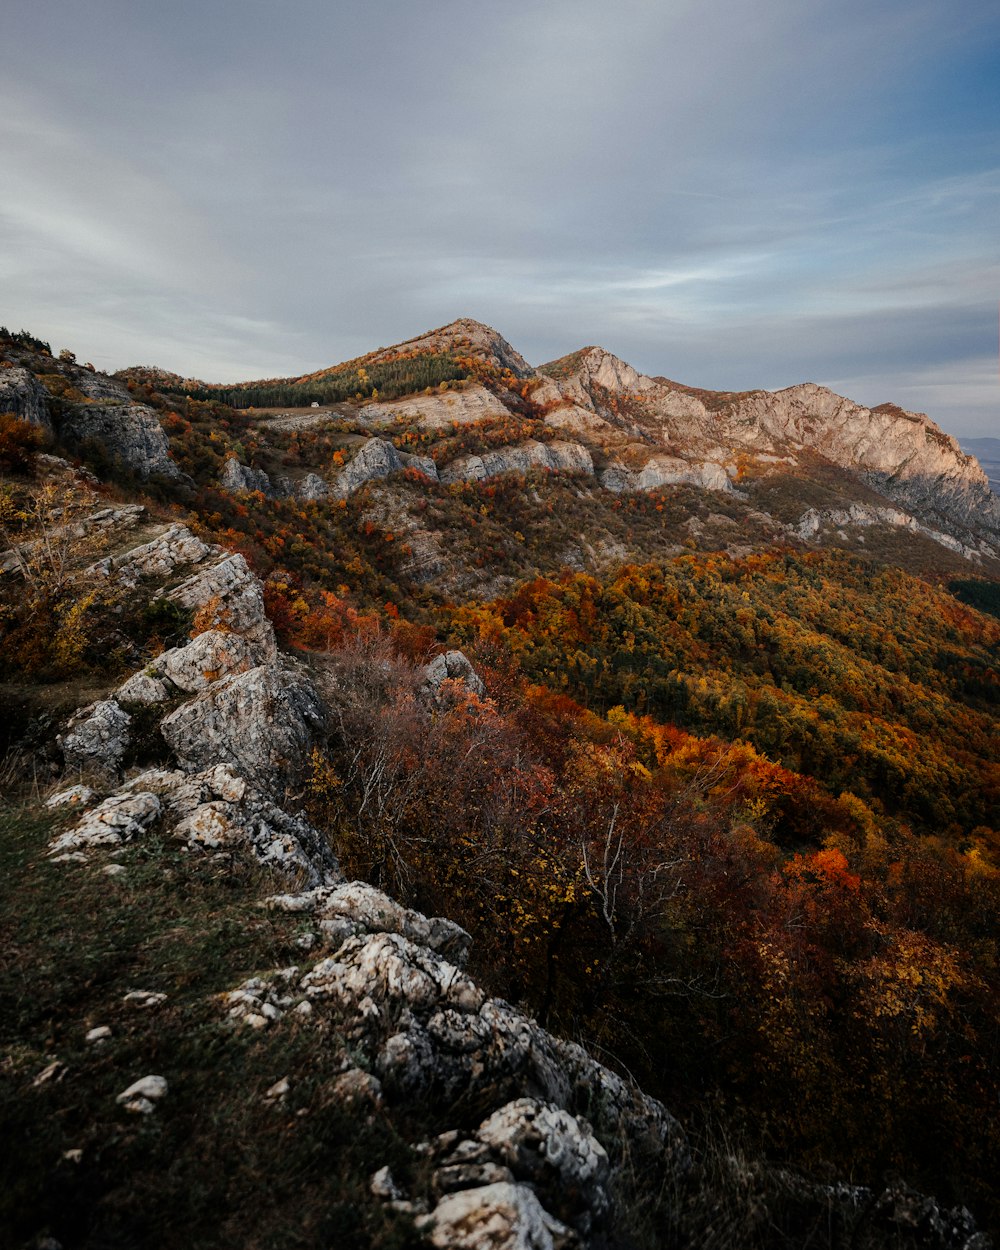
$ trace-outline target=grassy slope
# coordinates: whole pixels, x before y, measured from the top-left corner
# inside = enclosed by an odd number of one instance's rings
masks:
[[[45,1232],[67,1247],[211,1247],[406,1246],[414,1240],[405,1220],[386,1214],[368,1192],[368,1176],[384,1162],[406,1176],[413,1156],[387,1117],[366,1118],[329,1095],[342,1061],[336,1037],[320,1036],[311,1022],[260,1033],[232,1028],[214,996],[260,969],[300,962],[296,916],[263,912],[255,901],[283,884],[241,860],[195,858],[152,836],[122,857],[127,873],[112,878],[100,872],[102,855],[87,865],[51,864],[43,854],[57,821],[37,806],[0,808],[0,1047],[4,1055],[0,1091],[0,1245],[16,1247]],[[150,1117],[125,1113],[114,1100],[133,1081],[152,1072],[167,1077],[169,1095]],[[124,994],[137,989],[167,992],[163,1005],[141,1010],[122,1004]],[[292,1088],[284,1102],[266,1103],[265,1091],[288,1074]],[[88,1029],[101,1025],[112,1028],[112,1040],[97,1046],[84,1042]],[[38,1078],[54,1061],[59,1069],[46,1081]],[[79,1163],[66,1157],[67,1151],[83,1151]]]

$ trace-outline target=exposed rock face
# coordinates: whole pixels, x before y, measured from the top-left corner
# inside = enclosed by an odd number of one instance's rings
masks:
[[[73,405],[59,422],[59,434],[72,442],[95,439],[144,480],[155,475],[178,479],[181,475],[178,465],[170,458],[168,440],[153,410],[144,405],[128,403],[110,404],[91,403]]]
[[[491,392],[480,386],[473,386],[463,390],[412,396],[402,400],[366,405],[361,411],[361,418],[373,425],[388,424],[400,418],[416,423],[425,429],[439,429],[455,424],[469,424],[492,418],[508,417],[509,413],[501,401]]]
[[[243,464],[233,457],[228,457],[219,476],[219,483],[224,489],[234,492],[260,492],[270,498],[274,492],[268,473]]]
[[[129,678],[115,694],[119,702],[161,703],[179,693],[194,693],[225,677],[256,667],[269,657],[269,649],[243,635],[211,629],[198,636],[186,645],[163,652],[142,671]]]
[[[217,681],[192,700],[180,706],[161,722],[161,733],[183,767],[193,771],[219,763],[230,763],[258,789],[279,791],[301,771],[316,734],[322,727],[323,715],[313,683],[294,669],[268,664]]]
[[[904,529],[921,534],[974,562],[981,562],[981,556],[979,552],[949,535],[921,524],[909,514],[892,507],[880,507],[856,503],[845,509],[807,510],[793,531],[796,537],[806,541],[815,539],[824,531],[830,529],[842,531],[846,528],[866,528],[876,525],[882,525]]]
[[[530,440],[521,445],[498,448],[481,454],[460,457],[451,462],[441,471],[440,480],[446,483],[464,480],[481,480],[509,472],[527,473],[534,469],[575,472],[593,475],[593,462],[588,450],[582,444],[556,441],[547,443]]]
[[[201,562],[211,552],[209,546],[193,535],[188,528],[180,524],[172,524],[154,539],[129,551],[119,558],[102,562],[103,570],[109,574],[113,571],[129,583],[135,584],[139,578],[167,579],[178,566]]]
[[[437,480],[437,468],[430,458],[401,453],[387,440],[374,437],[369,439],[337,477],[332,489],[332,494],[343,499],[366,482],[382,479],[405,468],[415,468],[433,480]]]
[[[534,402],[555,408],[545,420],[607,440],[641,436],[669,448],[669,454],[656,453],[644,470],[612,463],[601,475],[602,484],[613,490],[644,490],[682,480],[714,490],[728,490],[728,473],[739,457],[795,464],[802,455],[819,455],[855,473],[881,493],[927,519],[987,533],[990,543],[1000,539],[1000,501],[990,493],[988,481],[977,462],[923,414],[911,413],[891,405],[868,409],[813,383],[805,383],[775,392],[759,391],[702,397],[666,380],[647,377],[600,348],[591,348],[544,367],[541,384],[533,393]],[[615,410],[608,403],[610,395],[619,401]]]
[[[47,391],[28,369],[21,367],[14,367],[9,369],[0,369],[0,413],[11,412],[21,419],[42,427],[51,432],[52,428],[48,405],[49,397]]]
[[[470,691],[480,697],[486,694],[484,683],[472,664],[461,650],[451,650],[434,658],[424,669],[423,690],[431,697],[436,697],[440,692],[445,680],[462,681]]]
[[[607,489],[618,493],[653,490],[666,485],[689,484],[709,490],[725,493],[733,491],[727,472],[720,464],[708,462],[692,463],[677,457],[665,455],[656,455],[651,457],[641,469],[633,470],[616,463],[611,464],[599,473],[599,482]]]
[[[889,404],[870,410],[809,382],[774,393],[757,392],[737,402],[727,420],[729,430],[750,445],[767,444],[762,450],[777,450],[784,443],[811,448],[839,465],[864,471],[875,486],[892,497],[919,509],[934,509],[966,523],[982,523],[1000,533],[1000,502],[990,492],[987,478],[974,458],[964,454],[956,440],[943,432],[923,414],[911,413]]]
[[[317,474],[310,472],[298,483],[296,494],[298,498],[310,501],[317,501],[328,497],[330,493],[330,488],[327,482]]]
[[[114,700],[103,700],[85,708],[76,714],[59,740],[66,767],[71,770],[81,770],[99,775],[117,775],[128,747],[131,716]]]
[[[203,624],[243,635],[262,648],[262,653],[270,657],[276,655],[276,642],[273,629],[265,613],[262,585],[250,570],[244,557],[239,554],[223,554],[212,563],[203,562],[195,572],[169,593],[169,597],[185,607],[204,610],[210,616]]]

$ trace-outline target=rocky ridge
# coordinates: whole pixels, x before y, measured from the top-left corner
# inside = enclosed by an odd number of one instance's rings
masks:
[[[169,443],[154,410],[146,405],[134,403],[126,386],[120,382],[69,361],[54,361],[50,361],[52,389],[27,368],[10,362],[12,367],[0,369],[0,412],[8,411],[58,437],[70,447],[93,442],[143,480],[156,476],[179,480],[181,472],[169,453]]]
[[[248,854],[283,875],[293,892],[261,900],[266,908],[302,914],[311,923],[302,943],[310,963],[251,978],[223,995],[219,1005],[238,1027],[279,1027],[285,1015],[334,1021],[349,1045],[344,1054],[343,1095],[390,1105],[433,1097],[481,1104],[485,1118],[476,1133],[446,1132],[420,1147],[433,1162],[438,1208],[410,1202],[413,1215],[427,1218],[433,1245],[474,1246],[459,1228],[494,1226],[504,1232],[499,1245],[521,1245],[532,1229],[545,1232],[539,1246],[573,1246],[607,1221],[611,1208],[608,1190],[613,1162],[624,1150],[645,1152],[681,1174],[689,1165],[685,1137],[665,1109],[569,1043],[559,1041],[509,1004],[489,997],[462,972],[470,936],[451,922],[414,913],[363,882],[344,882],[325,835],[283,804],[288,785],[302,775],[306,752],[322,733],[323,709],[309,675],[278,653],[263,607],[262,588],[240,558],[206,545],[178,524],[99,569],[107,576],[164,578],[160,591],[205,611],[222,624],[163,654],[126,680],[112,696],[80,710],[60,737],[68,776],[86,778],[54,795],[48,803],[71,818],[49,847],[52,860],[81,867],[110,854],[109,868],[127,872],[127,850],[155,829],[199,855]],[[167,767],[125,769],[137,709],[165,709],[158,728],[171,753]],[[482,682],[462,653],[452,651],[427,666],[425,696],[434,699],[444,680],[461,681],[482,694]],[[375,1175],[387,1201],[408,1204],[390,1177]],[[147,1115],[157,1108],[130,1089],[120,1097]]]
[[[262,587],[241,558],[204,543],[176,523],[152,539],[97,567],[107,576],[162,581],[157,591],[198,610],[209,627],[181,647],[164,652],[107,698],[78,712],[61,738],[69,780],[78,773],[91,784],[72,784],[49,800],[68,820],[49,846],[54,862],[127,874],[129,849],[156,830],[198,856],[251,855],[284,878],[288,891],[261,899],[263,908],[301,915],[303,963],[257,973],[220,995],[218,1006],[236,1029],[316,1028],[317,1044],[334,1035],[343,1049],[337,1096],[376,1113],[427,1105],[465,1108],[465,1126],[439,1132],[416,1145],[430,1169],[432,1201],[413,1192],[374,1159],[370,1189],[379,1200],[418,1222],[431,1246],[461,1250],[570,1250],[613,1242],[622,1173],[647,1169],[673,1185],[697,1184],[685,1135],[663,1106],[589,1056],[579,1045],[554,1037],[510,1003],[491,997],[462,970],[471,937],[454,923],[409,910],[365,882],[344,882],[325,835],[287,805],[286,796],[301,776],[306,753],[323,732],[324,707],[308,673],[279,653],[263,607]],[[844,1220],[876,1208],[888,1234],[914,1233],[923,1246],[983,1250],[988,1245],[965,1211],[947,1211],[898,1187],[878,1196],[858,1187],[831,1188],[799,1183],[806,1201],[835,1208]],[[170,756],[165,765],[131,771],[124,765],[140,708],[153,709]],[[126,1112],[151,1116],[170,1113],[167,1078],[148,1075],[117,1097]],[[480,694],[483,686],[466,657],[453,651],[436,659],[426,671],[426,697],[435,698],[443,682],[459,680]],[[283,1097],[281,1081],[268,1096]]]

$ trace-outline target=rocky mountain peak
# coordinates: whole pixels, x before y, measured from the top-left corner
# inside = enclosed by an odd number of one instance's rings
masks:
[[[436,329],[373,354],[375,360],[389,359],[404,352],[446,352],[469,355],[492,363],[502,369],[508,369],[518,377],[530,377],[534,370],[507,340],[495,329],[472,318],[463,317]]]

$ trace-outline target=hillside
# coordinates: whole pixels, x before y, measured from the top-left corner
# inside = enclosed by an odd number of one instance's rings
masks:
[[[886,405],[870,411],[808,383],[782,391],[715,394],[640,374],[598,347],[533,370],[496,331],[467,320],[290,383],[294,402],[234,410],[217,390],[145,367],[109,379],[26,334],[0,333],[0,603],[5,787],[2,1129],[6,1140],[0,1227],[11,1246],[330,1245],[388,1247],[918,1246],[983,1250],[1000,1221],[998,902],[1000,897],[997,689],[1000,523],[982,469],[926,417]]]

